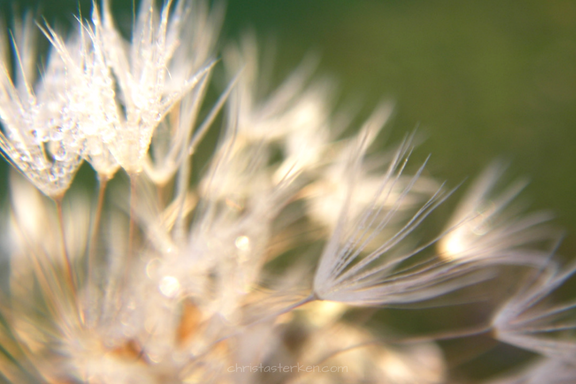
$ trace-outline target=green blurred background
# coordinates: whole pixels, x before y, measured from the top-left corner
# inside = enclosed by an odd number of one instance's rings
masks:
[[[571,258],[576,257],[576,205],[574,198],[576,187],[576,0],[489,0],[477,1],[455,0],[443,1],[413,0],[228,0],[222,41],[238,40],[245,31],[254,30],[266,53],[276,56],[274,80],[280,81],[309,53],[318,53],[321,61],[316,74],[334,79],[339,85],[340,105],[353,101],[361,106],[360,116],[366,116],[381,99],[392,99],[396,105],[395,114],[389,126],[392,141],[415,128],[426,138],[414,156],[418,161],[432,154],[428,167],[429,172],[453,186],[468,178],[472,178],[494,159],[503,159],[510,162],[507,181],[525,175],[532,180],[521,198],[530,203],[530,210],[548,209],[556,214],[556,225],[568,231],[559,252]],[[92,0],[0,0],[0,11],[8,20],[13,10],[35,9],[51,24],[72,24],[79,5],[88,17]],[[112,0],[119,20],[130,21],[133,6],[131,0]],[[490,366],[497,365],[506,353],[499,350]],[[437,315],[437,323],[445,323],[445,315]],[[5,163],[0,176],[6,180]]]
[[[533,209],[549,209],[557,215],[556,223],[568,232],[560,251],[571,258],[576,252],[576,205],[573,200],[576,177],[576,2],[572,0],[475,1],[328,0],[228,0],[222,41],[237,40],[244,31],[252,29],[268,49],[273,48],[276,58],[276,79],[280,80],[309,52],[319,53],[321,59],[318,74],[329,76],[337,81],[342,100],[361,101],[362,113],[368,113],[382,97],[396,102],[396,112],[390,127],[394,138],[416,128],[427,138],[418,151],[420,159],[431,152],[432,158],[428,167],[430,173],[455,185],[467,177],[474,177],[492,160],[500,157],[510,162],[509,177],[528,176],[532,181],[523,195]],[[79,5],[84,15],[89,15],[91,0],[0,0],[0,10],[7,19],[13,10],[36,9],[50,23],[71,23]],[[116,0],[112,2],[120,18],[131,19],[132,1]]]

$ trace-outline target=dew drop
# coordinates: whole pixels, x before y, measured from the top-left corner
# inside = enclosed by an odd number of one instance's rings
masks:
[[[160,259],[156,258],[153,259],[147,263],[146,268],[146,274],[149,278],[153,278],[155,277],[158,270],[161,265],[161,263]]]
[[[48,172],[48,180],[51,182],[55,182],[58,178],[58,176],[54,169],[50,169]]]
[[[30,132],[31,137],[33,138],[36,143],[39,141],[39,137],[40,135],[37,129],[32,129]]]
[[[235,245],[238,249],[242,251],[246,251],[250,250],[250,239],[246,236],[238,236],[235,241]]]
[[[159,290],[165,297],[171,298],[175,297],[178,293],[180,289],[180,284],[177,278],[170,276],[166,276],[161,279],[159,286]]]
[[[56,144],[53,149],[53,153],[52,153],[55,160],[60,161],[62,161],[66,159],[67,153],[66,149],[60,144]]]
[[[63,130],[61,126],[58,126],[51,129],[50,134],[50,140],[54,141],[58,141],[62,140],[63,136]]]
[[[20,155],[19,158],[20,161],[26,163],[27,163],[31,161],[30,155],[29,157],[28,155],[24,153]]]
[[[34,161],[34,166],[37,170],[41,171],[45,170],[48,166],[44,160],[39,158],[36,158]]]
[[[159,354],[157,354],[149,352],[147,354],[148,360],[155,364],[159,363],[162,359],[162,356]]]

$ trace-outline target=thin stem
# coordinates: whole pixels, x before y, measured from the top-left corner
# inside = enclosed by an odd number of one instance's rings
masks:
[[[135,217],[136,213],[136,194],[137,182],[139,174],[137,173],[129,173],[130,185],[130,217],[128,247],[127,259],[125,269],[125,276],[124,281],[127,281],[129,270],[130,272],[130,267],[134,258],[134,247],[136,227],[136,221]]]
[[[320,365],[332,358],[338,355],[357,349],[379,344],[413,344],[431,342],[442,340],[447,340],[481,335],[492,331],[491,325],[482,325],[457,331],[451,331],[441,332],[424,336],[420,336],[408,338],[379,338],[370,340],[360,343],[329,353],[317,361],[314,365]]]
[[[297,302],[286,307],[277,312],[275,312],[262,318],[250,323],[245,326],[247,328],[276,318],[280,316],[306,304],[314,301],[319,300],[315,293],[311,293],[311,294]]]
[[[434,342],[444,340],[450,340],[460,338],[476,336],[484,334],[490,334],[493,330],[492,324],[482,324],[476,326],[454,331],[449,330],[427,335],[403,338],[387,340],[384,341],[395,344],[411,344],[429,342]]]
[[[88,271],[87,276],[88,282],[88,286],[90,286],[91,280],[91,271],[93,271],[95,254],[97,239],[99,233],[99,229],[105,194],[107,183],[110,179],[104,175],[98,175],[98,197],[96,210],[92,229],[91,233],[88,257]]]
[[[70,288],[75,300],[77,298],[77,294],[75,281],[73,269],[71,260],[67,249],[67,245],[64,222],[62,208],[62,204],[63,196],[60,196],[53,199],[56,206],[59,224],[61,236],[61,242],[62,254],[67,277],[67,281],[70,287]]]
[[[179,201],[180,207],[178,210],[178,215],[174,227],[174,237],[179,245],[183,242],[185,237],[186,219],[185,212],[186,190],[187,192],[190,178],[191,166],[191,159],[188,157],[183,160],[178,175],[176,189],[176,201]]]
[[[89,298],[92,288],[95,260],[96,247],[98,236],[105,194],[107,184],[109,180],[108,176],[102,174],[98,174],[98,190],[97,205],[88,246],[87,263],[87,270],[86,274],[87,278],[87,283],[86,285]],[[88,305],[90,305],[90,299],[88,301]]]
[[[295,303],[292,304],[280,310],[255,321],[240,327],[237,331],[222,337],[210,344],[212,346],[216,345],[223,341],[231,338],[237,336],[249,328],[263,323],[274,319],[282,315],[302,306],[306,304],[314,301],[319,300],[315,293],[311,293],[311,294]]]
[[[156,184],[156,191],[158,206],[159,207],[161,211],[165,208],[166,192],[167,187],[166,186],[167,183],[158,183],[160,184]]]

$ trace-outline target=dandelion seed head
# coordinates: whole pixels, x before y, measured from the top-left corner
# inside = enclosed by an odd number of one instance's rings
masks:
[[[128,36],[120,33],[109,0],[94,4],[90,19],[79,19],[67,37],[44,22],[39,28],[52,46],[41,77],[36,78],[36,45],[32,19],[15,24],[12,55],[4,49],[0,58],[0,151],[29,181],[14,173],[10,178],[10,220],[5,220],[10,270],[0,305],[0,374],[9,382],[151,383],[375,382],[441,384],[451,377],[451,362],[431,336],[398,336],[407,330],[385,329],[369,318],[382,307],[415,305],[467,293],[464,288],[492,279],[497,271],[511,271],[529,281],[493,311],[489,337],[547,357],[533,372],[558,367],[559,378],[573,372],[575,344],[571,337],[574,304],[547,307],[549,297],[570,278],[576,267],[559,267],[539,246],[551,239],[543,225],[550,217],[545,214],[520,215],[510,204],[526,184],[520,180],[499,193],[492,192],[503,168],[492,164],[473,185],[445,228],[430,238],[422,237],[420,228],[454,191],[427,175],[425,162],[414,167],[410,158],[416,140],[414,134],[382,151],[373,148],[392,113],[391,103],[381,102],[358,128],[356,114],[333,112],[335,83],[313,78],[318,59],[308,58],[276,88],[261,79],[256,40],[249,37],[216,52],[222,9],[194,0],[141,1]],[[89,162],[100,183],[93,204],[68,187],[83,160]],[[223,126],[209,162],[195,166],[207,132],[220,120]],[[257,371],[278,364],[344,368],[334,372],[276,373]],[[206,94],[222,64],[229,76],[213,84],[225,84],[213,106]],[[129,186],[116,173],[121,168],[129,175]],[[55,210],[43,193],[57,202]]]

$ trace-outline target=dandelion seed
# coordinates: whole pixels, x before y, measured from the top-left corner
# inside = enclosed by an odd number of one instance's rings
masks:
[[[551,219],[551,215],[545,212],[537,213],[521,217],[515,212],[506,212],[505,208],[518,194],[526,185],[525,181],[516,182],[500,195],[491,197],[490,193],[504,169],[502,165],[495,163],[486,169],[474,184],[455,212],[446,229],[449,232],[438,241],[437,247],[441,256],[449,260],[472,260],[481,261],[490,258],[500,258],[499,262],[522,263],[533,264],[537,267],[546,263],[546,254],[535,249],[527,249],[529,245],[539,242],[552,239],[552,234],[549,229],[544,228],[542,224]]]
[[[11,59],[5,55],[0,61],[0,118],[4,130],[0,134],[0,148],[7,159],[46,195],[53,198],[61,197],[68,188],[81,161],[83,146],[69,145],[78,138],[78,128],[73,124],[69,125],[65,118],[66,105],[55,102],[66,92],[60,75],[44,77],[35,85],[34,64],[35,60],[34,33],[32,19],[28,18],[23,26],[17,25],[13,45],[16,64],[14,80],[9,77],[10,70],[7,64]],[[47,72],[58,73],[60,65],[55,54],[50,56]],[[7,39],[3,34],[0,39]]]
[[[576,272],[576,264],[563,271],[559,270],[557,266],[552,264],[544,270],[537,272],[530,276],[526,285],[521,287],[519,292],[508,300],[499,310],[493,320],[493,325],[498,339],[504,342],[524,348],[558,360],[573,361],[576,348],[576,342],[571,335],[576,327],[576,323],[573,319],[576,303],[572,302],[556,304],[549,304],[550,295]]]
[[[109,0],[104,2],[102,21],[96,8],[93,14],[94,25],[102,27],[101,36],[107,62],[117,80],[121,94],[119,98],[125,111],[110,147],[115,159],[129,173],[137,173],[142,170],[143,164],[154,130],[170,109],[192,89],[198,85],[202,77],[211,69],[211,64],[205,63],[193,72],[191,68],[195,64],[193,60],[178,60],[179,64],[186,67],[176,69],[169,74],[168,69],[177,50],[183,45],[179,43],[191,37],[182,34],[191,32],[184,28],[186,17],[190,15],[189,1],[184,0],[175,3],[173,11],[171,15],[172,2],[167,2],[159,12],[151,0],[142,1],[133,27],[131,44],[127,44],[115,27],[110,10]],[[178,84],[177,89],[172,86]]]

